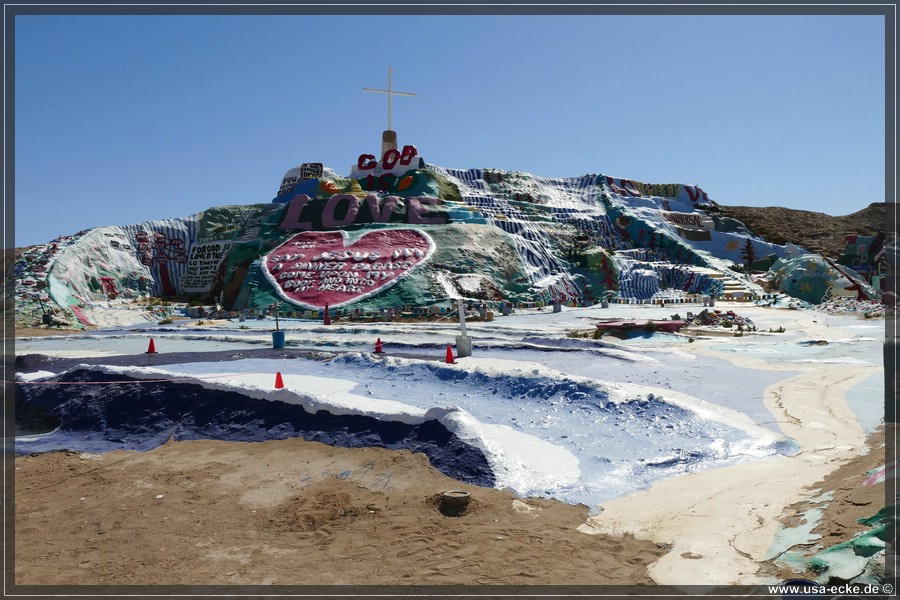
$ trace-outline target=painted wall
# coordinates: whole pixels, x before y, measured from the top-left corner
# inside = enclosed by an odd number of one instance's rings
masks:
[[[699,187],[680,184],[653,184],[596,174],[567,178],[547,178],[495,169],[450,169],[425,164],[411,146],[379,158],[363,154],[349,177],[340,177],[320,163],[305,163],[286,172],[276,197],[269,203],[215,207],[192,216],[91,231],[67,247],[46,279],[55,301],[66,306],[124,294],[215,298],[229,308],[260,307],[277,300],[305,310],[332,307],[375,307],[392,303],[417,304],[446,303],[458,296],[495,300],[565,302],[595,299],[611,291],[626,297],[647,298],[666,288],[707,295],[722,284],[692,268],[703,267],[726,271],[731,264],[745,262],[748,242],[754,257],[784,258],[787,249],[752,237],[738,224],[712,218],[699,208],[715,204]],[[805,286],[786,285],[785,292],[812,299]]]
[[[433,240],[423,231],[411,228],[384,229],[364,232],[352,236],[344,231],[327,232],[313,231],[296,234],[262,258],[261,263],[264,275],[283,300],[301,307],[314,309],[345,306],[359,300],[379,294],[413,272],[430,258],[436,248]]]

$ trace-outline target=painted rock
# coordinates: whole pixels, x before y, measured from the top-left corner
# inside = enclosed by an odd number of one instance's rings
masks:
[[[263,257],[262,266],[265,276],[274,286],[281,297],[292,304],[313,309],[322,309],[327,304],[331,307],[339,307],[382,292],[413,271],[430,258],[435,248],[433,240],[421,230],[412,228],[394,228],[367,232],[351,241],[347,231],[308,231],[297,234]]]

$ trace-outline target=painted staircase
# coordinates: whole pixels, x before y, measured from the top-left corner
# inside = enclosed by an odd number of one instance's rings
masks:
[[[691,270],[699,274],[707,275],[708,277],[722,281],[723,285],[723,290],[720,300],[731,301],[747,302],[751,301],[753,294],[757,292],[749,287],[746,282],[741,280],[721,271],[715,269],[704,267],[693,267]]]

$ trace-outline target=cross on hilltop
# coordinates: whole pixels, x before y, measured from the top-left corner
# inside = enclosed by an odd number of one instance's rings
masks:
[[[367,88],[363,88],[364,91],[382,93],[388,94],[388,126],[387,131],[392,131],[392,95],[413,96],[417,95],[414,93],[393,91],[391,85],[391,68],[389,65],[388,70],[388,86],[387,90]]]

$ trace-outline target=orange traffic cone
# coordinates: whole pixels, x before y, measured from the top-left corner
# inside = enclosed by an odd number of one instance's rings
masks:
[[[277,371],[275,381],[275,389],[280,389],[284,388],[284,385],[281,373]]]
[[[151,338],[149,343],[148,350],[145,352],[148,354],[152,354],[157,353],[154,342],[153,338]]]
[[[455,364],[453,353],[450,345],[448,343],[446,354],[446,363],[449,364]]]
[[[383,350],[382,343],[380,339],[381,338],[377,338],[375,349],[375,354],[379,354],[383,353]]]

